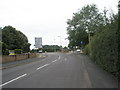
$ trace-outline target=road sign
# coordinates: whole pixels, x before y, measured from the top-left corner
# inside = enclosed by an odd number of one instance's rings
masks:
[[[42,37],[35,37],[35,48],[42,48]]]

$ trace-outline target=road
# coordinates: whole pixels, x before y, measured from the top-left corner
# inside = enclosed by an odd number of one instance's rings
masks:
[[[84,55],[76,53],[70,53],[66,54],[62,53],[49,53],[47,57],[41,60],[37,60],[37,61],[26,64],[21,65],[3,70],[2,75],[2,83],[0,86],[0,87],[5,88],[116,88],[118,87],[117,80],[115,77],[101,69],[100,67],[96,65],[91,61],[89,59],[86,55]]]

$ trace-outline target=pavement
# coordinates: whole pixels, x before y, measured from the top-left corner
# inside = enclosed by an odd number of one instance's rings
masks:
[[[107,72],[103,70],[97,65],[95,64],[85,55],[77,53],[71,53],[67,54],[61,53],[49,53],[47,58],[42,59],[38,58],[34,58],[31,60],[36,61],[30,63],[17,66],[11,68],[3,69],[2,72],[1,77],[2,75],[2,83],[0,86],[0,87],[5,88],[118,88],[118,83],[117,78],[114,77],[114,76]]]

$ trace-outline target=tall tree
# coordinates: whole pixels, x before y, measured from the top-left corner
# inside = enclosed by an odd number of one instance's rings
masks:
[[[30,43],[28,43],[28,39],[27,38],[22,32],[17,30],[11,26],[5,26],[2,30],[2,42],[3,42],[7,45],[9,50],[20,49],[24,50],[22,51],[25,52],[29,52],[30,48]]]
[[[94,34],[98,29],[98,27],[103,25],[104,23],[104,21],[103,14],[98,11],[100,10],[98,10],[96,5],[94,4],[85,6],[80,10],[77,11],[79,12],[74,13],[72,19],[68,19],[67,24],[68,24],[67,31],[68,36],[69,34],[68,38],[70,42],[69,46],[72,45],[72,47],[75,46],[79,46],[79,47],[83,45],[84,47],[88,42],[89,41],[90,41],[90,39],[91,35],[95,35]],[[89,40],[87,39],[89,38]],[[80,43],[81,42],[83,43]]]

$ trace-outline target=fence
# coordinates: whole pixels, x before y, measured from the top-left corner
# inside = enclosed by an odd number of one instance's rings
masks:
[[[37,53],[33,53],[27,54],[29,53],[25,54],[21,54],[15,55],[11,55],[7,56],[9,55],[5,56],[2,56],[2,60],[0,62],[4,63],[9,62],[15,61],[22,60],[26,59],[31,58],[37,57],[38,54]]]

